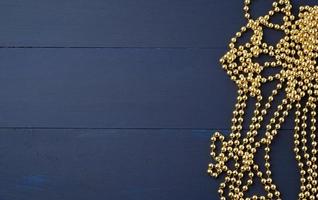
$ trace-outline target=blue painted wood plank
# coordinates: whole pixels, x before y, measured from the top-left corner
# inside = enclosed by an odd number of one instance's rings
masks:
[[[71,127],[94,128],[230,128],[230,119],[235,99],[235,86],[218,64],[219,57],[223,54],[224,50],[214,49],[70,49],[0,49],[0,89],[1,93],[0,104],[0,127]]]
[[[156,1],[142,0],[133,1],[125,0],[70,0],[66,1],[60,0],[56,1],[48,0],[38,1],[34,0],[28,1],[13,0],[7,1],[5,0],[0,2],[0,22],[1,26],[0,41],[0,46],[67,46],[112,47],[116,46],[125,47],[172,47],[219,47],[223,47],[230,37],[243,22],[243,18],[238,17],[241,13],[242,2],[238,1],[223,1],[223,3],[213,0],[160,0]],[[230,15],[225,15],[221,21],[220,16],[224,11],[234,13]]]
[[[235,98],[235,86],[221,69],[217,61],[224,52],[229,39],[244,22],[242,15],[242,1],[188,0],[160,0],[156,1],[142,0],[133,1],[123,0],[44,0],[40,1],[2,0],[0,4],[0,47],[142,47],[138,48],[59,48],[0,48],[0,150],[0,200],[51,200],[88,199],[135,200],[216,199],[216,192],[219,181],[212,180],[204,173],[208,162],[210,131],[193,129],[225,129],[230,127],[230,120]],[[274,144],[272,155],[274,178],[283,195],[283,199],[296,199],[298,191],[298,177],[292,149],[292,131],[283,130]],[[316,0],[295,0],[295,7],[301,4],[317,4]],[[255,1],[256,13],[263,10],[262,1]],[[291,129],[292,116],[282,128]],[[20,127],[49,127],[54,129],[26,129]],[[18,129],[3,129],[3,127],[15,127]],[[165,47],[151,49],[143,47]]]
[[[206,167],[209,160],[209,138],[212,131],[186,130],[97,130],[30,129],[0,129],[0,136],[0,199],[21,200],[57,200],[68,200],[72,199],[85,200],[89,199],[134,200],[146,199],[157,200],[174,200],[178,199],[189,200],[198,199],[205,200],[217,198],[216,190],[220,180],[211,179],[206,173]],[[275,141],[271,152],[272,160],[273,178],[282,193],[283,199],[296,199],[298,188],[298,180],[296,166],[292,149],[292,135],[290,131],[282,131]],[[258,190],[252,188],[252,192]]]
[[[60,46],[119,47],[225,47],[231,37],[246,22],[242,16],[243,1],[231,0],[224,1],[208,0],[159,0],[155,1],[143,0],[132,1],[128,0],[44,0],[40,1],[34,0],[25,1],[17,0],[1,0],[0,5],[0,22],[1,26],[0,39],[0,46]],[[265,13],[268,8],[265,1],[253,1],[254,13]],[[301,4],[315,5],[317,0],[293,0],[296,9]]]

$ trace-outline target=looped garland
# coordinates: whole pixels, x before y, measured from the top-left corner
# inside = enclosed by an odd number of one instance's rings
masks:
[[[292,5],[289,0],[278,0],[273,2],[271,10],[266,15],[253,19],[249,13],[251,1],[245,0],[244,11],[248,22],[231,40],[228,51],[220,60],[223,68],[238,87],[238,95],[233,114],[231,130],[228,140],[219,132],[214,133],[211,139],[211,156],[214,161],[208,165],[208,173],[214,177],[218,177],[221,173],[225,173],[224,181],[220,185],[218,192],[221,200],[229,199],[238,200],[250,200],[281,199],[281,194],[272,178],[270,159],[270,145],[292,109],[295,108],[294,149],[300,173],[300,186],[299,199],[304,200],[318,199],[317,149],[316,126],[316,110],[318,95],[318,67],[317,63],[318,51],[318,6],[311,7],[305,6],[299,8],[299,13],[297,19],[291,12]],[[281,31],[285,34],[276,45],[269,45],[264,39],[263,31],[267,28]],[[255,109],[247,130],[243,131],[244,115],[249,97],[256,99]],[[247,192],[257,177],[264,186],[265,194],[247,196]],[[275,109],[267,124],[263,123],[265,116],[269,115],[269,110],[278,94],[282,94],[284,97]],[[266,98],[262,91],[262,86],[269,81],[276,84],[270,95]],[[247,43],[239,45],[237,41],[246,31],[251,31],[252,35]],[[255,160],[256,153],[262,148],[264,151],[264,166],[260,166]],[[282,24],[271,23],[272,17],[278,14],[283,16]],[[279,69],[278,73],[265,76],[264,70],[271,69]],[[257,58],[264,55],[272,59],[263,63],[257,62]],[[218,152],[215,144],[218,140],[222,145]],[[265,133],[259,134],[261,126],[265,127]]]

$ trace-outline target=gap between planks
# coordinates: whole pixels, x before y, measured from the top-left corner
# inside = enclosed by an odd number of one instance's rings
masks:
[[[136,47],[132,46],[116,47],[108,46],[110,47],[104,46],[0,46],[0,48],[5,49],[5,48],[12,49],[26,49],[30,48],[31,49],[35,48],[42,49],[185,49],[194,50],[209,49],[213,50],[218,49],[226,49],[226,47],[188,47],[184,46],[178,47],[155,47]]]
[[[46,130],[44,129],[51,130],[190,130],[209,131],[230,131],[230,129],[224,128],[176,128],[170,127],[172,128],[168,128],[162,127],[164,128],[158,127],[151,128],[133,127],[122,128],[118,127],[109,127],[111,128],[103,127],[0,127],[0,130],[7,130],[5,129],[12,130],[10,129],[17,130],[17,129],[24,130],[22,129],[29,130],[42,130],[40,129]],[[283,128],[285,129],[280,129],[280,131],[292,131],[295,130],[291,128],[289,129]],[[247,131],[247,129],[243,129],[243,131]],[[263,131],[266,129],[261,129],[259,130]]]

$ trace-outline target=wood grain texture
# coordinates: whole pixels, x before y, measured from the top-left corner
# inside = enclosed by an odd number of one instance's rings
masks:
[[[224,15],[223,20],[216,20],[223,11],[234,12],[240,14],[241,1],[224,1],[223,3],[213,0],[160,0],[156,1],[142,0],[131,1],[129,0],[97,0],[44,0],[40,1],[36,0],[24,1],[18,0],[0,1],[0,23],[2,27],[0,35],[0,46],[49,46],[106,47],[193,47],[223,47],[233,33],[233,27],[238,28],[244,20],[234,15]],[[218,37],[224,35],[224,37]]]
[[[0,46],[50,46],[99,47],[214,47],[225,47],[231,36],[246,22],[242,16],[242,1],[232,0],[221,1],[213,0],[159,0],[155,1],[143,0],[132,1],[128,0],[44,0],[40,1],[36,0],[23,1],[19,0],[0,1],[0,22],[1,26],[0,39]],[[255,1],[253,13],[262,14],[269,9],[265,1]],[[296,9],[300,4],[315,4],[317,0],[293,0]]]
[[[27,200],[31,199],[62,200],[76,199],[81,200],[93,199],[132,200],[148,199],[155,200],[174,200],[179,199],[188,200],[199,199],[203,200],[216,199],[217,186],[221,181],[209,178],[205,172],[209,157],[209,138],[212,131],[204,130],[98,130],[30,129],[0,129],[0,169],[1,173],[0,186],[0,199],[7,200]],[[283,193],[283,199],[296,199],[298,184],[297,186],[296,165],[292,151],[292,135],[290,131],[282,131],[274,143],[272,153],[272,165],[275,181]],[[255,192],[260,188],[256,186],[250,191]]]
[[[234,105],[236,88],[219,65],[218,60],[225,51],[230,38],[246,22],[242,16],[243,1],[231,0],[219,1],[211,0],[29,0],[1,0],[0,8],[0,200],[97,200],[101,199],[114,200],[199,200],[217,199],[217,187],[220,181],[209,178],[205,172],[209,158],[209,138],[214,128],[225,133],[230,126],[231,113]],[[297,199],[299,179],[292,149],[292,115],[281,129],[272,151],[273,177],[283,195],[282,199]],[[271,1],[256,0],[252,5],[252,16],[265,13]],[[318,0],[293,0],[295,13],[300,4],[315,5]],[[265,37],[271,42],[278,39],[279,35],[266,32]],[[251,115],[252,107],[248,107],[247,117]],[[259,184],[253,188],[252,192],[260,190]]]
[[[0,49],[0,59],[2,64],[0,68],[0,127],[24,127],[109,128],[218,128],[223,129],[229,127],[231,114],[235,99],[235,87],[217,62],[223,51],[207,49]]]

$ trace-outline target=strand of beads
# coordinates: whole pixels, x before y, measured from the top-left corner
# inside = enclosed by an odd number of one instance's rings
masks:
[[[291,12],[292,5],[289,0],[277,0],[273,2],[272,8],[266,15],[253,18],[250,13],[250,5],[253,0],[244,0],[244,15],[248,22],[231,40],[229,46],[230,50],[220,59],[223,68],[239,88],[237,100],[233,114],[230,137],[227,141],[224,136],[217,131],[211,138],[211,155],[215,162],[209,165],[208,171],[213,177],[218,177],[222,172],[226,172],[225,177],[218,190],[221,200],[229,198],[235,200],[257,200],[274,199],[281,200],[281,195],[277,186],[273,183],[270,159],[271,144],[292,108],[295,107],[294,149],[300,172],[300,187],[299,200],[311,200],[318,199],[317,189],[318,185],[317,163],[316,118],[316,104],[318,96],[318,68],[317,64],[318,52],[318,6],[312,7],[300,7],[299,18],[296,22]],[[284,31],[285,35],[274,47],[264,42],[263,32],[267,28]],[[265,127],[265,133],[261,135],[261,125],[268,114],[276,95],[283,89],[283,84],[287,88],[282,92],[286,95],[278,106]],[[248,98],[255,98],[256,100],[253,116],[245,133],[242,126]],[[246,197],[246,193],[253,184],[255,178],[260,178],[265,190],[265,195]],[[261,86],[266,83],[276,81],[277,85],[265,102],[263,102],[264,96],[261,91]],[[265,171],[263,172],[260,167],[255,161],[255,156],[260,148],[264,148]],[[237,46],[238,39],[249,30],[254,32],[248,43]],[[268,55],[276,60],[262,64],[253,60],[263,54]],[[261,75],[265,68],[277,68],[281,69],[279,73],[267,76]],[[278,13],[284,14],[282,24],[271,23],[271,18]],[[221,143],[220,153],[216,151],[216,143],[219,139]],[[234,166],[228,164],[233,160]],[[306,105],[301,106],[304,100]]]

